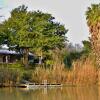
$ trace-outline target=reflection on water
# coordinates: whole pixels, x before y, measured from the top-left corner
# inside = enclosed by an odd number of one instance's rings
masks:
[[[62,88],[50,88],[36,89],[32,90],[34,89],[28,90],[28,89],[12,88],[1,88],[0,91],[0,100],[100,100],[100,87],[64,87]]]

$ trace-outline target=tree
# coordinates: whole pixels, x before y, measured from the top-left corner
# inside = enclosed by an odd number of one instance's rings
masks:
[[[83,50],[84,54],[88,56],[91,52],[92,49],[90,41],[88,41],[84,40],[83,42],[82,40],[83,46]]]
[[[50,50],[52,50],[56,48],[60,48],[60,49],[64,47],[64,43],[66,40],[65,33],[66,35],[67,31],[64,26],[59,23],[54,21],[55,18],[50,14],[41,12],[42,11],[27,11],[27,7],[23,5],[17,8],[13,9],[11,13],[11,17],[7,20],[2,23],[2,25],[4,28],[1,32],[1,28],[0,31],[1,35],[5,33],[4,37],[5,36],[6,36],[8,41],[8,45],[10,46],[15,45],[20,48],[24,48],[23,49],[24,62],[25,66],[28,66],[28,55],[29,51],[30,51],[34,52],[40,56],[45,56],[43,55],[49,54]]]
[[[91,36],[90,39],[92,45],[92,49],[96,58],[97,65],[100,66],[100,4],[92,4],[91,7],[89,7],[86,13],[87,24],[88,24]]]

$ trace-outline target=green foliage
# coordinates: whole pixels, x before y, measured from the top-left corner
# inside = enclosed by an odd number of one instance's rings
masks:
[[[79,52],[80,51],[72,50],[72,52],[70,48],[70,51],[65,54],[64,61],[65,65],[70,68],[72,65],[73,61],[75,61],[81,58],[84,59],[85,58],[88,57],[91,52],[92,49],[90,41],[88,41],[84,40],[83,42],[82,40],[83,46],[83,50]],[[72,48],[75,49],[75,47]],[[82,58],[82,57],[83,57],[83,58]]]
[[[29,71],[24,71],[23,75],[22,76],[22,80],[24,80],[31,81],[32,77],[32,71],[28,70]]]
[[[6,68],[5,69],[7,68],[10,69],[12,69],[24,71],[24,66],[22,66],[22,64],[17,62],[12,64],[3,63],[3,65],[1,62],[0,67]]]
[[[86,18],[88,22],[89,25],[93,25],[100,21],[100,4],[92,4],[91,7],[89,7],[86,13],[87,18],[86,16]]]
[[[85,40],[83,42],[82,40],[83,46],[83,51],[84,55],[89,55],[91,53],[92,47],[90,42]]]
[[[42,49],[40,50],[47,51],[48,49],[52,49],[56,47],[57,47],[61,48],[63,45],[64,40],[65,42],[65,35],[67,31],[64,27],[64,26],[59,23],[53,21],[54,17],[50,16],[52,15],[47,13],[43,13],[39,11],[30,12],[26,10],[28,8],[23,5],[16,8],[11,12],[11,16],[8,20],[3,23],[2,23],[5,28],[5,31],[4,29],[3,33],[8,34],[8,40],[10,43],[10,45],[18,45],[20,47],[31,47],[36,51],[38,49]],[[2,35],[1,29],[0,32]]]
[[[7,20],[2,23],[2,27],[5,29],[0,29],[1,39],[3,34],[6,40],[7,38],[8,44],[9,46],[16,45],[20,48],[21,47],[30,47],[30,50],[26,52],[28,52],[31,51],[35,53],[40,56],[46,56],[50,49],[51,50],[52,50],[56,48],[60,48],[60,49],[64,47],[64,42],[66,41],[66,37],[65,34],[66,34],[68,30],[65,29],[64,25],[62,25],[59,23],[54,21],[55,18],[50,14],[41,12],[42,11],[27,11],[27,7],[23,5],[16,8],[11,11],[11,17]],[[25,57],[27,57],[27,53]]]
[[[67,53],[64,59],[64,64],[65,62],[66,67],[70,68],[72,65],[73,61],[75,61],[81,58],[81,57],[83,53],[84,52],[69,52],[71,53]]]
[[[0,85],[3,86],[12,86],[16,84],[16,83],[20,81],[21,77],[19,76],[21,75],[19,70],[9,68],[1,67],[0,70]]]

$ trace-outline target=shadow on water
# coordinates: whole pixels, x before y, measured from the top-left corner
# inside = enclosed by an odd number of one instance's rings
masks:
[[[35,89],[30,89],[32,90],[17,88],[1,88],[0,91],[0,100],[100,100],[100,87],[63,87],[61,88],[51,88]]]

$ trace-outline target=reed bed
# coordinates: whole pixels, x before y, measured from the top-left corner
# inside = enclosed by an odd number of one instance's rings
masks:
[[[100,84],[100,69],[96,67],[93,61],[94,60],[92,60],[89,58],[88,58],[84,60],[78,60],[74,62],[73,61],[73,65],[71,69],[69,69],[65,68],[63,64],[61,63],[53,64],[55,65],[51,68],[48,68],[46,69],[42,67],[37,67],[32,74],[32,81],[33,81],[41,83],[43,80],[47,80],[49,84],[50,83],[60,83],[68,85],[93,85]]]
[[[73,62],[72,67],[70,69],[66,68],[62,62],[63,61],[60,61],[56,59],[55,60],[54,64],[50,67],[48,68],[42,67],[44,66],[40,67],[42,66],[36,67],[35,69],[29,70],[31,69],[23,70],[23,71],[18,68],[20,70],[14,69],[10,69],[7,67],[8,68],[3,67],[5,68],[0,68],[0,84],[3,85],[7,84],[9,87],[9,83],[10,85],[14,85],[19,82],[21,81],[19,80],[25,80],[36,83],[43,83],[45,79],[48,83],[52,84],[56,84],[60,83],[58,84],[73,85],[100,85],[100,68],[97,68],[94,62],[95,61],[89,58],[85,58],[87,59],[81,59]]]

